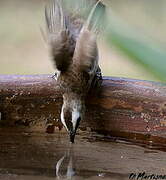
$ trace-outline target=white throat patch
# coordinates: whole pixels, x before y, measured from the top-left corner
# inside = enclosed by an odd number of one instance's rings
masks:
[[[75,129],[77,121],[80,116],[80,112],[76,109],[73,109],[72,113],[72,117],[73,129]]]
[[[68,132],[68,129],[66,125],[64,117],[64,112],[63,107],[62,105],[61,116],[61,121],[62,123],[65,127]]]

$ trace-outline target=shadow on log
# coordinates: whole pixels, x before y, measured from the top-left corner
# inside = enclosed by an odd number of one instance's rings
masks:
[[[166,84],[154,82],[111,77],[104,77],[101,89],[97,94],[91,93],[87,99],[87,110],[85,119],[81,123],[81,129],[85,130],[90,128],[93,131],[117,137],[131,139],[135,141],[147,142],[152,141],[156,143],[166,143]],[[60,120],[60,114],[62,102],[61,94],[58,90],[55,80],[49,75],[0,75],[0,118],[1,126],[21,126],[30,128],[35,127],[44,131],[46,126],[49,133],[51,126],[57,126],[60,130],[62,127]]]

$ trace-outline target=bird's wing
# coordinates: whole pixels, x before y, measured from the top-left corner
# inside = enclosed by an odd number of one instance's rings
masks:
[[[48,38],[48,42],[50,47],[51,55],[56,67],[59,71],[65,71],[71,63],[73,54],[75,47],[75,41],[73,40],[69,30],[67,26],[68,21],[63,8],[61,0],[54,0],[50,7],[47,6],[45,9],[45,17],[47,29]]]
[[[100,28],[98,27],[102,24],[100,19],[104,13],[105,7],[99,0],[94,6],[95,0],[76,0],[78,1],[73,0],[67,1],[69,0],[53,0],[50,6],[45,8],[45,15],[47,30],[48,38],[48,42],[50,46],[51,55],[56,67],[60,71],[65,71],[74,60],[73,56],[82,57],[79,58],[81,63],[83,61],[81,59],[87,58],[87,62],[92,64],[96,61],[93,62],[94,56],[97,57],[96,35],[98,34]],[[72,8],[69,7],[72,6]]]
[[[99,32],[100,28],[100,20],[101,16],[105,13],[105,8],[99,0],[93,7],[91,10],[87,19],[82,27],[82,28],[76,42],[76,45],[74,53],[73,62],[78,68],[85,72],[87,72],[90,74],[94,74],[98,67],[98,50],[97,45],[96,38]]]

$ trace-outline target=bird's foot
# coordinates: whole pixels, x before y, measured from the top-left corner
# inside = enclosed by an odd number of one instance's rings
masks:
[[[59,76],[60,76],[60,71],[56,71],[54,75],[51,77],[57,81]]]
[[[57,80],[57,73],[55,71],[55,74],[51,77],[56,80]]]
[[[103,78],[102,80],[102,75],[101,70],[102,69],[98,68],[95,75],[91,85],[91,90],[89,91],[93,92],[96,91],[94,92],[98,92],[100,89],[102,82]]]
[[[60,75],[60,71],[59,71],[55,72],[55,74],[51,77],[54,79],[57,81],[57,80]]]
[[[102,75],[101,70],[98,66],[98,68],[95,75],[93,80],[92,83],[92,88],[100,88],[102,83]]]

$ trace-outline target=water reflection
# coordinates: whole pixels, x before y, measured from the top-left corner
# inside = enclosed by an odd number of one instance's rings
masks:
[[[1,144],[0,151],[0,179],[25,180],[53,180],[57,179],[62,180],[71,179],[84,180],[82,179],[93,180],[128,180],[131,173],[144,172],[150,172],[158,174],[162,174],[165,172],[166,162],[165,163],[166,153],[158,150],[157,147],[150,149],[121,141],[117,142],[112,142],[96,140],[92,141],[87,141],[86,136],[81,135],[77,136],[77,140],[75,144],[68,144],[68,136],[63,134],[60,137],[59,133],[53,135],[49,135],[41,133],[23,133],[10,131],[9,130],[5,131],[1,129],[0,134],[0,140]]]
[[[69,146],[67,150],[64,154],[58,161],[56,164],[56,175],[57,179],[61,179],[65,177],[65,178],[69,179],[73,179],[71,178],[76,174],[75,167],[74,149],[72,148],[74,148],[72,144],[70,145]]]

